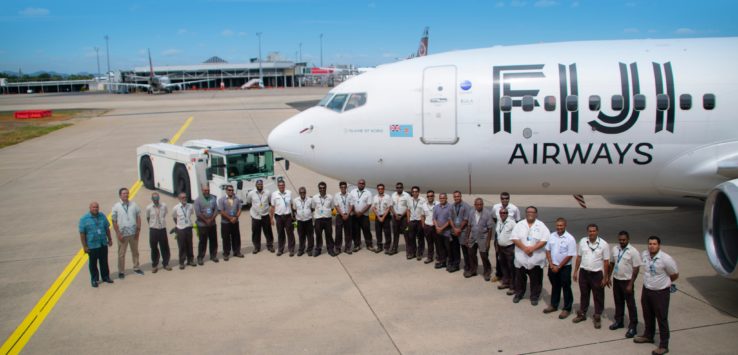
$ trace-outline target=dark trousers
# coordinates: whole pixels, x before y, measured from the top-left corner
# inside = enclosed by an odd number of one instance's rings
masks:
[[[365,244],[367,248],[372,246],[372,237],[370,228],[369,223],[369,218],[366,214],[361,216],[352,216],[351,218],[352,234],[354,247],[361,247],[361,233],[363,232]],[[349,247],[348,242],[347,243],[347,247]]]
[[[344,220],[341,215],[337,215],[335,221],[335,248],[340,251],[343,245],[345,240],[346,249],[350,249],[352,241],[351,238],[351,230],[352,232],[351,223],[352,219],[350,216],[348,219]]]
[[[450,237],[448,236],[436,234],[436,243],[437,263],[446,264],[447,266],[449,261],[450,241]]]
[[[503,275],[501,267],[502,260],[501,259],[501,254],[499,251],[495,253],[495,276],[500,279],[502,279]],[[495,240],[493,242],[494,247],[496,251],[500,249],[495,236]]]
[[[496,254],[498,255],[500,262],[498,265],[498,269],[501,269],[502,276],[501,280],[501,284],[510,287],[511,289],[515,289],[515,278],[516,270],[514,264],[514,250],[515,246],[514,245],[502,246],[498,247],[498,251]]]
[[[278,235],[278,252],[283,253],[285,249],[285,239],[288,245],[288,250],[290,253],[294,253],[295,245],[294,227],[293,227],[291,214],[284,215],[275,215],[275,221],[277,229]]]
[[[483,275],[487,277],[491,276],[491,265],[487,252],[479,248],[479,245],[476,243],[469,247],[465,245],[461,247],[464,255],[465,261],[464,266],[464,270],[473,274],[476,275],[478,271],[478,264],[477,253],[479,252],[482,261],[483,267]]]
[[[543,270],[540,266],[536,266],[529,270],[524,267],[516,268],[515,275],[515,297],[522,298],[525,294],[528,281],[528,277],[530,277],[530,300],[539,300],[542,289],[543,274]]]
[[[221,223],[221,235],[223,243],[223,253],[224,257],[231,255],[231,251],[233,251],[233,255],[241,255],[241,242],[240,227],[239,223]]]
[[[549,267],[548,274],[548,278],[552,286],[551,295],[551,306],[558,309],[562,292],[563,290],[564,302],[562,309],[571,312],[573,303],[573,295],[571,287],[571,279],[572,265],[567,265],[560,268],[558,272],[553,272]]]
[[[210,226],[198,226],[198,236],[199,240],[198,247],[198,259],[203,259],[207,248],[209,243],[210,256],[211,260],[216,258],[217,256],[218,241],[217,240],[217,225],[212,225]]]
[[[408,232],[406,238],[406,244],[407,254],[411,256],[422,256],[425,249],[423,231],[422,225],[422,221],[418,220],[408,221]]]
[[[177,243],[179,251],[179,265],[185,265],[185,262],[190,263],[194,262],[193,243],[193,238],[192,227],[188,227],[183,229],[175,229],[176,235]]]
[[[380,221],[378,217],[375,220],[375,231],[377,243],[377,248],[384,249],[385,251],[389,251],[391,247],[391,216],[388,214],[384,221]]]
[[[321,252],[323,245],[323,234],[324,236],[327,250],[332,252],[334,248],[334,242],[332,232],[332,226],[331,224],[332,220],[329,216],[328,218],[315,218],[315,236],[316,242],[315,251]]]
[[[431,226],[423,224],[423,234],[426,241],[427,247],[427,260],[434,260],[435,246],[437,237],[436,236],[435,227],[431,225]],[[422,251],[421,254],[422,256]]]
[[[653,339],[655,332],[655,323],[658,322],[660,342],[659,345],[660,348],[668,348],[670,333],[668,321],[668,312],[670,300],[670,290],[667,288],[660,290],[650,290],[644,287],[642,289],[641,301],[644,319],[645,327],[643,336]]]
[[[304,252],[306,249],[306,239],[307,241],[307,249],[310,253],[315,247],[313,229],[313,223],[311,219],[306,221],[297,221],[297,226],[299,242],[298,249],[299,252]]]
[[[162,265],[166,267],[169,265],[170,257],[170,249],[169,244],[167,238],[167,234],[166,229],[159,229],[149,228],[149,242],[151,253],[152,267],[157,267],[159,263],[159,259],[161,254],[162,261]]]
[[[578,280],[580,291],[580,307],[579,314],[586,315],[590,301],[590,293],[592,293],[595,308],[594,311],[594,315],[598,316],[602,314],[604,307],[604,297],[605,299],[604,287],[602,287],[603,272],[599,271],[593,272],[581,269],[579,271],[579,280]]]
[[[625,291],[630,281],[628,280],[623,280],[613,279],[613,292],[615,307],[615,313],[614,320],[620,323],[624,323],[625,304],[627,305],[629,317],[628,329],[636,329],[638,321],[637,318],[637,311],[634,294],[634,289],[629,293]]]
[[[262,216],[261,219],[254,219],[253,216],[251,220],[252,242],[255,250],[261,250],[261,238],[262,230],[266,240],[266,245],[268,249],[273,248],[274,244],[274,239],[271,226],[270,218],[267,214],[267,216]]]
[[[91,276],[91,281],[99,282],[101,275],[103,280],[110,280],[108,261],[108,247],[104,244],[101,248],[88,249],[89,263],[89,268]],[[99,266],[99,272],[98,269],[98,264]]]
[[[392,217],[392,234],[393,234],[391,250],[395,253],[397,251],[399,246],[400,234],[402,234],[406,245],[406,254],[410,256],[409,249],[412,247],[409,242],[407,233],[405,231],[407,224],[407,220],[406,215],[402,215],[399,219]]]
[[[448,258],[447,265],[450,267],[456,267],[456,268],[460,267],[461,259],[461,252],[460,248],[459,237],[451,236],[448,242]]]

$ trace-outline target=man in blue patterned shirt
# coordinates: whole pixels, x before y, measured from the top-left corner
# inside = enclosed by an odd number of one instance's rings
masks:
[[[99,204],[96,202],[91,202],[89,206],[89,212],[82,216],[79,222],[80,241],[84,250],[89,256],[89,268],[91,276],[91,283],[92,287],[98,287],[101,275],[103,281],[109,283],[114,283],[110,278],[107,258],[108,254],[108,246],[112,246],[112,240],[109,227],[111,227],[106,217],[99,213]],[[98,263],[100,269],[98,273]]]

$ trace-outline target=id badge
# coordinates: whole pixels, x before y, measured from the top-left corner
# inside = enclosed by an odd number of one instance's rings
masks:
[[[459,220],[461,219],[457,217],[455,220],[455,223],[457,226],[460,225],[461,220]]]
[[[98,229],[98,233],[101,234],[103,233],[103,230],[102,229]]]
[[[230,211],[230,216],[235,216],[235,211],[233,210]]]
[[[207,208],[206,210],[206,214],[210,215],[211,213],[212,215],[212,210],[211,208]]]
[[[619,270],[617,263],[614,268],[614,273],[618,273],[618,269]]]

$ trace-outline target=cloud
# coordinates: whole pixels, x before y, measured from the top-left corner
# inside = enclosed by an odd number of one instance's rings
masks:
[[[629,34],[635,34],[640,33],[639,29],[637,28],[625,28],[623,31],[624,33]]]
[[[697,33],[697,31],[693,29],[689,28],[679,28],[673,33],[680,35],[692,35]]]
[[[169,57],[176,56],[182,53],[182,51],[178,49],[167,49],[160,53],[164,56]]]
[[[180,28],[177,32],[178,35],[183,35],[188,33],[188,30],[185,28]]]
[[[226,29],[221,32],[221,35],[226,37],[233,36],[235,32],[230,29]]]
[[[48,9],[44,8],[37,8],[29,7],[19,11],[19,15],[30,17],[39,17],[48,16],[50,12]]]
[[[238,36],[241,37],[248,36],[248,33],[244,32],[238,32]]]
[[[559,4],[555,1],[551,0],[539,0],[534,3],[534,7],[542,8],[556,6]]]

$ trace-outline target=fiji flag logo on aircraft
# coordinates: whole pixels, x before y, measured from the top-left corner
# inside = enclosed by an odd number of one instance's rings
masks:
[[[413,137],[413,126],[411,125],[407,125],[393,124],[391,125],[390,126],[390,137]]]

